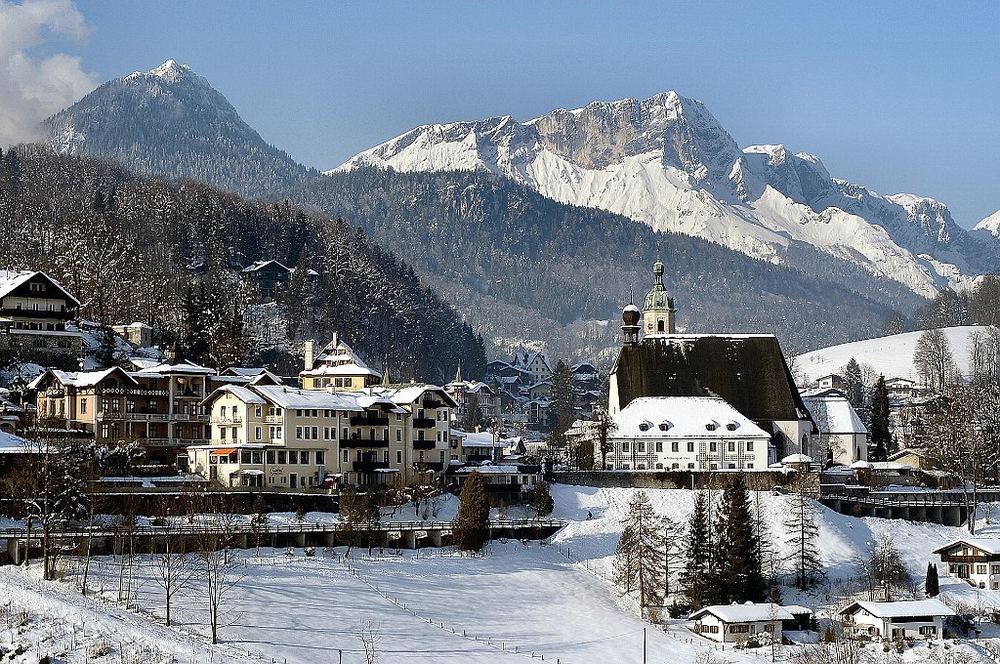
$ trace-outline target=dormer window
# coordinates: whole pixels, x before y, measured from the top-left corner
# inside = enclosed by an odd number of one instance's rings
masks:
[[[639,430],[644,432],[648,431],[651,427],[651,423],[647,421],[642,421],[638,426]]]
[[[715,431],[718,427],[718,423],[714,421],[709,421],[711,422],[706,423],[705,428],[709,431]]]
[[[729,431],[735,431],[739,428],[739,424],[734,421],[730,422],[726,424],[726,429]]]
[[[673,426],[671,422],[664,420],[659,425],[659,430],[665,432],[667,431]]]

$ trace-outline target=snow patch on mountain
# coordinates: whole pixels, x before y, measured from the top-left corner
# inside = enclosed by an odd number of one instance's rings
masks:
[[[985,271],[983,262],[996,261],[996,252],[979,246],[954,222],[946,206],[936,200],[910,194],[882,195],[861,186],[832,178],[819,157],[777,144],[751,145],[742,149],[702,103],[669,91],[643,100],[632,99],[592,103],[574,110],[559,109],[520,124],[508,115],[474,122],[426,125],[357,155],[330,173],[362,167],[390,168],[401,172],[483,170],[513,179],[557,201],[622,214],[659,230],[701,237],[767,262],[783,263],[792,243],[806,243],[881,277],[896,281],[928,299],[942,288],[967,286],[970,273]]]
[[[973,230],[981,231],[985,231],[989,233],[994,237],[1000,237],[1000,210],[998,210],[982,220],[975,225]]]

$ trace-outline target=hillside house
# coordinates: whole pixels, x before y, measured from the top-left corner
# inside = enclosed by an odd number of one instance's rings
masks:
[[[1000,538],[967,538],[954,541],[933,551],[940,556],[942,563],[947,565],[948,573],[952,576],[966,581],[972,585],[981,589],[1000,590]]]
[[[944,634],[943,621],[948,617],[956,615],[955,611],[937,599],[925,599],[890,602],[857,601],[840,611],[849,632],[857,636],[881,639],[925,638],[930,639],[942,638]]]
[[[67,329],[66,323],[76,318],[79,301],[58,282],[43,272],[31,271],[0,271],[0,348],[19,348],[36,354],[43,351],[76,357],[82,352],[83,340],[79,331]]]
[[[695,621],[694,631],[704,637],[723,643],[740,643],[752,639],[782,641],[784,630],[807,630],[811,611],[803,606],[786,607],[772,603],[759,603],[747,602],[743,604],[717,605],[706,606],[691,614],[688,618]]]
[[[383,372],[370,368],[348,343],[335,332],[332,339],[314,359],[314,343],[310,340],[305,343],[304,370],[299,374],[300,384],[303,389],[328,389],[348,391],[359,390],[380,384]]]
[[[269,296],[273,295],[275,289],[288,281],[291,277],[294,270],[273,259],[271,260],[258,260],[242,269],[244,276],[254,281],[258,286],[263,294]]]

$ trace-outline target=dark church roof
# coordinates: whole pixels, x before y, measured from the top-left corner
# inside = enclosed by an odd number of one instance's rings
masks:
[[[719,396],[754,422],[801,420],[810,418],[786,364],[776,337],[772,335],[667,335],[644,338],[638,345],[627,345],[622,348],[614,369],[617,379],[619,407],[623,408],[635,398],[647,396]]]

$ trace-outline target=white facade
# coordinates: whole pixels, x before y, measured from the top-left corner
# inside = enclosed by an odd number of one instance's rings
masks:
[[[1000,539],[984,538],[968,538],[955,541],[933,552],[939,554],[943,563],[947,565],[949,575],[966,581],[981,589],[1000,590]]]
[[[854,634],[885,639],[920,638],[943,638],[943,618],[956,615],[954,611],[937,599],[888,602],[856,602],[841,611],[850,629]]]
[[[848,466],[857,461],[868,461],[868,436],[869,432],[856,411],[844,395],[836,390],[827,390],[814,393],[807,393],[802,395],[803,402],[813,418],[819,433],[810,437],[808,447],[803,452],[822,462],[830,455],[835,463]]]
[[[723,400],[712,397],[642,397],[634,400],[625,408],[614,415],[615,429],[608,438],[610,449],[605,459],[601,459],[601,450],[595,450],[598,466],[614,470],[687,470],[766,469],[769,459],[769,435]]]
[[[748,603],[743,604],[717,605],[705,607],[691,614],[690,618],[695,621],[694,630],[705,638],[724,643],[738,643],[754,638],[759,640],[772,638],[777,642],[781,642],[783,621],[795,621],[795,616],[785,608],[779,605],[770,603]]]

